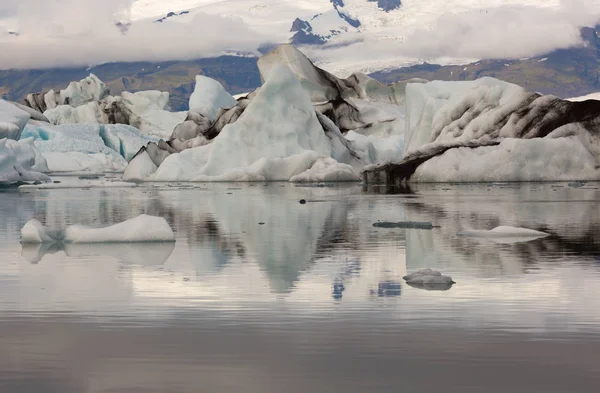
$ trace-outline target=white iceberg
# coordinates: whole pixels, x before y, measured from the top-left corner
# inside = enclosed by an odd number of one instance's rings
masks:
[[[4,100],[0,99],[0,139],[5,138],[16,140],[20,139],[22,131],[30,118],[29,113]]]
[[[365,169],[364,178],[367,182],[382,181],[396,183],[404,181],[423,182],[553,181],[572,180],[600,180],[600,149],[595,122],[600,120],[600,101],[571,102],[530,92],[516,85],[486,77],[478,80],[466,82],[446,82],[436,81],[428,83],[408,84],[406,88],[406,121],[404,141],[404,156],[387,165],[372,166]]]
[[[470,230],[458,232],[459,236],[491,238],[528,238],[532,239],[550,236],[547,233],[530,229],[510,226],[500,226],[490,230]]]
[[[187,116],[187,112],[169,112],[168,107],[169,94],[165,92],[153,91],[143,91],[134,93],[124,92],[118,97],[109,96],[105,100],[88,102],[76,107],[68,105],[60,105],[47,110],[43,113],[52,124],[58,125],[75,124],[107,124],[118,123],[131,125],[140,130],[142,134],[167,139],[178,124],[184,121]]]
[[[123,92],[121,95],[121,100],[125,107],[131,112],[129,122],[129,124],[139,129],[144,134],[161,138],[168,139],[176,126],[184,121],[188,112],[169,112],[169,93],[157,91],[142,91],[137,93]]]
[[[195,88],[189,100],[189,110],[207,117],[210,121],[214,121],[216,117],[217,113],[220,108],[228,109],[234,107],[237,103],[236,99],[231,96],[224,88],[220,82],[202,75],[196,75],[196,81]]]
[[[496,146],[488,146],[475,148],[463,147],[451,149],[440,155],[429,159],[418,167],[410,179],[415,182],[433,182],[437,181],[456,182],[491,182],[514,181],[549,181],[594,180],[600,179],[600,168],[598,164],[599,158],[592,153],[589,142],[578,136],[569,137],[525,139],[509,138],[505,139]]]
[[[49,172],[46,161],[39,151],[33,145],[33,140],[30,138],[19,141],[4,138],[0,140],[0,184],[5,183],[13,183],[21,181],[46,181],[50,178],[42,172]]]
[[[73,107],[77,107],[86,103],[100,101],[109,95],[109,89],[95,74],[90,74],[89,76],[78,82],[71,82],[66,89],[62,90],[58,93],[51,91],[46,94],[45,99],[46,104],[54,105],[52,107],[59,105],[69,105]]]
[[[185,181],[261,181],[265,180],[300,181],[321,181],[325,179],[359,180],[349,165],[343,165],[330,159],[332,154],[332,145],[318,120],[309,96],[286,66],[279,66],[261,88],[237,121],[224,127],[211,144],[185,150],[180,153],[169,155],[160,165],[154,174],[148,176],[157,164],[143,151],[130,162],[131,170],[125,169],[124,180]]]
[[[174,233],[165,218],[146,215],[139,216],[120,223],[103,228],[94,228],[78,225],[73,225],[69,226],[63,231],[50,229],[44,226],[38,221],[34,219],[25,224],[21,231],[21,241],[23,244],[58,243],[79,243],[83,244],[96,243],[122,243],[145,242],[171,242],[175,241]]]

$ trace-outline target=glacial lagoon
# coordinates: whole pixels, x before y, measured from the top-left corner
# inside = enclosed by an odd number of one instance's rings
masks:
[[[587,183],[575,188],[566,183],[422,184],[399,189],[357,184],[296,185],[287,183],[147,183],[134,188],[93,188],[20,191],[11,187],[0,191],[0,393],[263,392],[594,392],[600,383],[600,183]],[[74,224],[105,227],[142,214],[164,217],[175,232],[176,243],[20,245],[20,228],[33,217],[49,227],[62,228]],[[447,290],[429,290],[408,286],[401,277],[428,266],[451,276],[457,283]],[[528,228],[551,234],[539,239],[497,239],[457,236],[460,231],[490,229],[503,225]],[[431,222],[432,229],[381,228],[372,224],[382,222]]]

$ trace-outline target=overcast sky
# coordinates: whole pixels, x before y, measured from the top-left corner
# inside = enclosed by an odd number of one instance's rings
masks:
[[[149,21],[136,21],[125,36],[114,25],[117,20],[127,21],[130,17],[131,0],[0,0],[0,19],[9,18],[18,22],[19,37],[9,36],[0,29],[0,68],[43,67],[66,65],[91,65],[114,61],[160,60],[194,58],[219,54],[224,49],[250,51],[271,39],[254,31],[239,18],[199,14],[189,23],[153,23]],[[597,9],[599,1],[563,0],[561,8],[540,8],[524,6],[509,6],[464,12],[448,12],[433,23],[408,33],[390,28],[390,35],[404,35],[403,42],[374,40],[367,31],[359,44],[328,50],[327,55],[338,58],[371,58],[397,56],[425,59],[444,57],[457,58],[517,58],[534,56],[559,48],[580,44],[579,27],[594,24],[599,20]]]

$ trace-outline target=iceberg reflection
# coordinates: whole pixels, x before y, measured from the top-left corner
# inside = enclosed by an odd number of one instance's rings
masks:
[[[102,257],[111,257],[123,263],[144,266],[159,266],[164,264],[171,255],[175,247],[175,243],[164,243],[158,243],[96,244],[64,244],[60,243],[32,244],[23,244],[21,255],[26,260],[31,263],[38,263],[42,261],[45,256],[64,251],[67,257],[77,258]]]

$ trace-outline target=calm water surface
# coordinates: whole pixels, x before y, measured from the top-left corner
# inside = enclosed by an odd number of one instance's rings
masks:
[[[135,189],[88,189],[27,192],[0,191],[0,393],[262,392],[597,392],[600,385],[600,192],[598,183],[575,189],[566,184],[480,185],[425,185],[402,190],[366,189],[356,184],[318,187],[254,184],[145,185]],[[36,246],[22,248],[18,231],[31,217],[57,229],[74,223],[96,226],[116,223],[143,213],[165,217],[176,232],[176,244]],[[457,232],[466,229],[490,229],[499,225],[521,226],[551,233],[546,239],[514,243],[458,237]],[[402,275],[429,266],[453,277],[457,284],[448,291],[429,291],[405,285]],[[441,227],[430,230],[380,229],[371,225],[378,221],[429,221]]]

